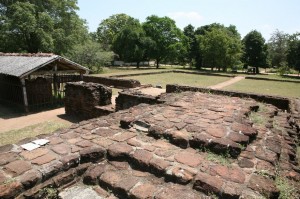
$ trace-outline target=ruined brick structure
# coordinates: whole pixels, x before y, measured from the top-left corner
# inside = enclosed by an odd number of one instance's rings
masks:
[[[184,198],[189,199],[210,198],[214,197],[225,198],[278,198],[280,192],[274,180],[281,177],[285,177],[297,187],[290,197],[299,197],[300,177],[295,148],[299,140],[299,117],[292,114],[299,113],[300,99],[290,99],[290,113],[270,104],[263,104],[251,99],[195,92],[182,92],[163,94],[159,100],[164,103],[151,105],[143,104],[102,117],[88,120],[73,125],[69,128],[42,137],[50,140],[49,144],[30,152],[21,149],[20,144],[0,147],[0,198],[40,198],[45,197],[45,189],[50,188],[58,192],[64,191],[70,185],[82,186],[82,183],[90,186],[100,198],[128,198],[141,199],[145,198],[166,199]],[[257,122],[252,118],[252,114],[265,120]],[[98,88],[91,85],[87,88],[92,90]],[[87,92],[83,87],[82,93]],[[226,161],[219,161],[225,157]]]
[[[111,105],[111,101],[112,91],[111,89],[103,85],[99,84],[82,82],[74,82],[72,83],[67,83],[66,87],[65,102],[65,108],[66,114],[71,115],[75,115],[87,119],[93,118],[106,115],[115,111],[110,107],[104,107],[108,105]]]
[[[83,81],[87,82],[91,82],[101,84],[108,86],[112,86],[118,88],[133,88],[141,86],[141,84],[139,81],[131,79],[123,79],[115,78],[105,77],[93,76],[89,76],[85,75],[84,77],[83,75]]]

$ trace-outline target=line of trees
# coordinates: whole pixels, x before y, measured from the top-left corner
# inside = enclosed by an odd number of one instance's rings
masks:
[[[138,20],[125,14],[117,14],[109,17],[101,22],[96,32],[88,33],[86,22],[77,15],[77,0],[53,0],[49,1],[29,0],[21,0],[17,1],[1,1],[0,6],[0,52],[27,52],[31,53],[42,52],[50,52],[65,56],[98,72],[104,64],[113,60],[121,60],[127,62],[136,62],[138,68],[140,61],[155,60],[157,69],[161,63],[186,65],[200,69],[204,67],[225,71],[230,68],[240,66],[249,66],[256,67],[258,72],[258,67],[279,67],[283,73],[290,69],[300,69],[300,33],[289,35],[276,30],[267,43],[259,31],[253,30],[242,39],[234,25],[226,26],[216,23],[196,28],[189,24],[182,31],[177,27],[175,21],[167,17],[149,16],[143,24]]]

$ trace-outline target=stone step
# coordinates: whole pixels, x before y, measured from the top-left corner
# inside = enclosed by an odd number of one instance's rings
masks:
[[[185,186],[163,181],[163,179],[157,177],[151,174],[146,172],[142,172],[131,168],[131,166],[126,162],[113,162],[104,162],[93,166],[88,169],[83,178],[83,182],[88,185],[100,185],[102,189],[107,190],[112,193],[118,198],[132,198],[137,199],[152,198],[163,199],[186,198],[192,199],[205,198],[209,198],[204,194],[202,194],[194,190],[189,186]]]
[[[129,139],[125,142],[112,144],[108,147],[107,154],[107,158],[112,161],[125,161],[129,163],[131,168],[150,173],[159,177],[163,177],[166,181],[178,184],[191,186],[195,189],[206,194],[212,193],[221,196],[229,198],[238,198],[247,194],[256,195],[249,187],[249,179],[255,174],[249,173],[249,170],[241,168],[236,160],[232,159],[223,165],[212,160],[207,153],[197,151],[191,148],[185,149],[173,145],[165,140],[157,140],[142,134],[140,135]],[[272,194],[278,194],[278,191],[271,179],[267,184],[273,189],[261,189],[265,192]]]

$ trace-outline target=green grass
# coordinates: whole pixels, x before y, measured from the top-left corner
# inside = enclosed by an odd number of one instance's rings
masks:
[[[0,146],[3,145],[16,143],[21,140],[25,138],[32,137],[34,137],[41,134],[48,134],[53,132],[61,128],[65,128],[68,127],[68,124],[51,121],[50,122],[46,122],[30,126],[17,130],[13,130],[1,133],[0,134]]]
[[[96,76],[105,76],[120,75],[131,74],[140,73],[144,73],[155,72],[172,70],[177,69],[185,69],[181,66],[162,66],[158,69],[157,69],[154,67],[142,67],[139,69],[138,69],[135,67],[104,67],[102,72],[99,74],[93,74]]]
[[[279,199],[295,199],[299,197],[299,195],[297,195],[297,189],[286,179],[282,177],[278,176],[276,179],[275,184],[276,182],[276,187],[280,190],[280,194]]]
[[[300,84],[298,83],[282,82],[269,81],[259,80],[255,80],[245,79],[234,84],[226,87],[223,89],[228,90],[232,90],[236,91],[249,92],[267,95],[276,95],[286,97],[300,97]]]
[[[230,156],[228,151],[224,154],[216,154],[211,151],[207,149],[205,149],[206,155],[206,159],[215,163],[221,164],[221,165],[225,166],[229,166],[231,165]]]
[[[197,75],[191,74],[171,73],[165,73],[163,74],[146,75],[138,76],[134,76],[124,78],[126,79],[133,79],[138,80],[143,84],[161,85],[165,88],[166,84],[176,84],[194,86],[205,87],[213,85],[229,80],[231,78],[225,77],[213,76]]]

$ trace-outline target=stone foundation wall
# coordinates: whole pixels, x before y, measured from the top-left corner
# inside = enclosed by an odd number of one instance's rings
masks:
[[[104,77],[88,76],[84,75],[86,76],[83,76],[83,81],[86,82],[91,82],[101,84],[108,86],[113,86],[117,88],[133,88],[141,86],[141,84],[139,81],[130,79],[122,79],[114,78],[108,77],[110,78]]]
[[[183,86],[174,84],[169,84],[167,85],[166,86],[166,93],[172,93],[189,91],[196,92],[200,92],[209,93],[213,94],[230,96],[232,97],[249,98],[253,99],[257,101],[266,103],[271,104],[283,110],[289,110],[289,104],[290,102],[288,98],[265,95],[262,95],[250,93],[246,93],[233,91],[217,90],[213,89],[198,87]]]
[[[159,97],[156,97],[149,95],[142,94],[140,91],[135,91],[128,90],[120,92],[117,98],[116,99],[116,111],[127,109],[142,103],[154,105],[153,104],[163,103],[159,99]]]
[[[105,109],[100,109],[102,108],[98,106],[103,106],[110,105],[111,103],[112,90],[104,85],[92,83],[80,82],[75,82],[71,83],[67,83],[66,85],[65,108],[66,114],[79,116],[85,119],[93,118],[108,114],[114,110],[109,112]]]

